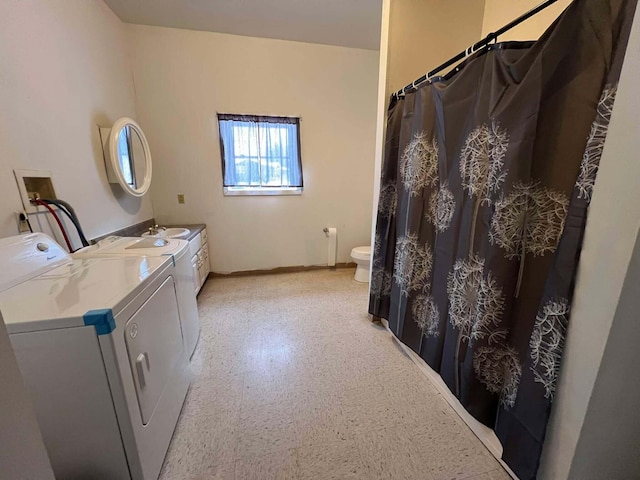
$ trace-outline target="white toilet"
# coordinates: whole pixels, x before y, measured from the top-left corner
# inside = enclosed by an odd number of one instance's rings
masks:
[[[356,281],[361,282],[368,283],[370,274],[371,250],[371,246],[362,246],[354,248],[351,252],[351,256],[353,260],[357,265],[356,272],[354,277]]]

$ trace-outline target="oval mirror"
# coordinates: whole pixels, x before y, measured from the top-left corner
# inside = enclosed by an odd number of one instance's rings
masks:
[[[125,192],[138,197],[142,196],[149,190],[152,174],[152,163],[149,145],[141,128],[135,121],[124,116],[115,122],[110,132],[108,145],[109,155],[108,173],[109,181],[113,183],[119,183]]]

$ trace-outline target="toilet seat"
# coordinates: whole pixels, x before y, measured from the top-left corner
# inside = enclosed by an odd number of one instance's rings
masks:
[[[352,249],[351,253],[351,257],[358,260],[367,261],[371,259],[371,247],[369,246],[364,246],[360,247],[357,247]]]

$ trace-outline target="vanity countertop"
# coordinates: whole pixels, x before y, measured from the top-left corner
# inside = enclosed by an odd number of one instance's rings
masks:
[[[190,230],[189,236],[184,239],[189,241],[196,237],[200,232],[206,228],[206,224],[177,224],[173,225],[161,225],[170,228],[186,228]]]
[[[155,219],[150,219],[143,222],[115,231],[102,235],[99,237],[91,239],[91,243],[94,244],[107,237],[113,235],[123,237],[138,237],[145,233],[148,229],[156,224]],[[196,237],[200,232],[206,228],[206,224],[184,224],[182,225],[160,225],[169,228],[169,227],[188,228],[190,231],[190,235],[184,239],[189,241]]]

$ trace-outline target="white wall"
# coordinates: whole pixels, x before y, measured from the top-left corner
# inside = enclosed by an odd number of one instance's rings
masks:
[[[640,477],[640,457],[637,452],[640,441],[640,418],[637,414],[637,409],[640,404],[640,385],[637,381],[637,376],[640,369],[640,357],[636,349],[640,341],[640,322],[638,322],[638,298],[640,298],[640,236],[636,243],[609,335],[580,435],[572,464],[569,478],[573,480],[605,479],[610,480],[624,480]]]
[[[616,311],[622,307],[621,315],[628,315],[619,321],[619,327],[629,335],[637,335],[631,326],[625,326],[625,321],[637,321],[638,302],[637,295],[633,319],[628,317],[629,306],[620,303],[625,279],[637,267],[631,260],[640,229],[640,190],[638,186],[640,167],[637,156],[640,146],[640,119],[637,114],[640,104],[640,98],[637,94],[637,79],[640,74],[640,10],[636,14],[619,85],[618,93],[591,203],[581,256],[570,323],[557,391],[542,458],[539,478],[553,480],[567,479],[573,463],[584,466],[585,456],[576,455],[576,446],[581,438],[585,417],[589,408],[599,370],[606,364],[602,361]],[[638,372],[633,363],[626,363],[607,373],[629,379],[630,394],[636,386]],[[637,455],[637,441],[630,443],[621,429],[620,436],[613,439],[616,448],[626,455],[626,448],[635,449],[633,455]],[[572,477],[578,479],[616,479],[637,478],[638,472],[630,476],[599,476],[596,470],[592,470],[593,476]],[[616,411],[616,396],[611,392],[609,407]],[[594,443],[588,443],[582,448],[583,455],[591,450]],[[626,411],[630,422],[638,414],[634,411]],[[617,347],[629,348],[619,341]],[[603,435],[599,441],[611,441]],[[606,379],[600,378],[601,383],[606,384]]]
[[[542,0],[485,0],[485,8],[482,31],[483,37],[499,29],[521,15],[542,3]],[[516,40],[537,40],[541,35],[572,1],[570,0],[560,0],[498,38],[499,41]]]
[[[0,4],[0,126],[0,237],[18,234],[13,212],[23,210],[12,169],[39,169],[52,171],[57,195],[73,204],[89,238],[153,217],[150,198],[141,200],[126,196],[120,188],[107,183],[97,125],[109,126],[120,116],[136,117],[134,88],[126,40],[125,26],[101,0],[2,0]],[[34,226],[39,222],[33,218]]]
[[[0,386],[0,462],[0,471],[4,480],[22,480],[26,479],[53,480],[54,476],[50,463],[34,413],[32,404],[24,385],[5,325],[0,314]]]
[[[208,228],[212,269],[218,273],[288,266],[327,264],[327,240],[323,232],[325,226],[338,228],[338,262],[350,261],[350,249],[370,242],[372,191],[376,122],[376,96],[378,73],[378,52],[366,50],[166,28],[129,25],[139,116],[151,146],[154,162],[153,201],[156,217],[162,223],[204,222]],[[223,197],[217,112],[302,116],[301,133],[304,191],[301,196],[265,197]],[[178,193],[186,194],[186,204],[178,205],[176,197]]]
[[[375,160],[373,174],[373,190],[372,229],[370,235],[370,244],[375,245],[375,231],[380,188],[380,175],[384,153],[386,126],[386,115],[388,104],[388,90],[390,90],[387,85],[389,42],[390,14],[391,0],[383,0],[382,5],[381,34],[379,63],[378,70],[378,93],[376,113]]]

